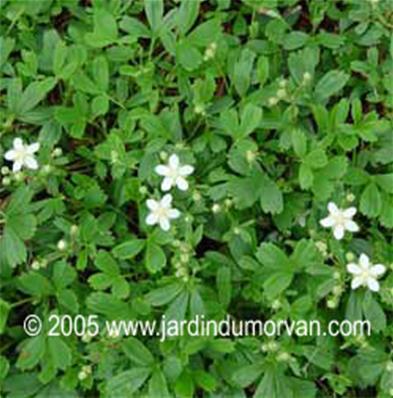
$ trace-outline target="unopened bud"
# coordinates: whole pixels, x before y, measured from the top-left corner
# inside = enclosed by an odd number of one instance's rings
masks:
[[[215,213],[215,214],[220,212],[221,208],[222,207],[218,204],[217,203],[213,204],[212,208],[212,212]]]
[[[347,252],[345,256],[347,261],[354,261],[355,257],[355,255],[351,252]]]
[[[58,250],[63,251],[67,248],[67,242],[63,239],[62,239],[58,241],[57,246]]]
[[[10,171],[9,167],[5,166],[4,165],[1,169],[1,173],[2,175],[6,175],[10,173]]]

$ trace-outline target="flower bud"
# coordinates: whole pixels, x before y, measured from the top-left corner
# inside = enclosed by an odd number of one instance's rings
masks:
[[[5,186],[7,186],[11,184],[11,179],[8,177],[3,177],[2,180],[2,184]]]
[[[285,89],[279,89],[276,94],[278,98],[283,99],[287,96],[287,93]]]
[[[216,204],[213,204],[212,208],[212,212],[215,213],[215,214],[220,212],[221,211],[221,207],[218,203],[214,203]]]
[[[291,358],[291,356],[286,352],[282,352],[278,354],[276,358],[277,358],[278,361],[283,362],[288,362]]]
[[[70,235],[73,236],[77,235],[79,230],[78,226],[74,224],[74,226],[73,224],[70,228]]]
[[[351,252],[347,252],[345,256],[346,260],[350,262],[350,261],[354,261],[355,257],[355,255]]]
[[[270,97],[268,100],[269,107],[270,106],[275,106],[279,101],[279,99],[275,97]]]
[[[354,194],[352,193],[348,193],[346,197],[346,199],[348,202],[352,202],[356,199]]]
[[[18,172],[14,174],[14,177],[15,181],[19,182],[23,181],[24,177],[24,173],[22,172]]]
[[[62,251],[66,250],[67,246],[67,242],[63,239],[62,239],[58,241],[57,246],[58,250]]]
[[[46,175],[50,173],[52,170],[52,166],[48,164],[44,165],[43,164],[42,170],[41,168],[42,174]]]
[[[193,200],[196,201],[196,202],[201,200],[201,194],[197,191],[195,191],[192,196]]]
[[[10,171],[9,167],[5,166],[4,165],[1,169],[1,173],[2,175],[6,175],[10,173]]]
[[[331,309],[332,309],[336,308],[337,304],[336,300],[332,299],[329,299],[327,302],[327,307]]]
[[[58,157],[62,156],[63,153],[62,148],[58,147],[57,147],[53,149],[52,153],[52,157]]]

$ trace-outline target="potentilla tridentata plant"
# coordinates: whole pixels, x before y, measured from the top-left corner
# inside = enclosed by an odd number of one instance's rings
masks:
[[[0,397],[106,397],[186,398],[241,397],[264,398],[393,397],[393,122],[393,2],[389,0],[180,0],[55,0],[2,0],[0,10]],[[236,328],[207,336],[198,332],[200,318],[212,329],[221,322],[274,326],[276,322],[321,325],[321,334],[266,333],[236,334]],[[142,325],[149,330],[104,329],[113,323]],[[163,319],[174,328],[148,328]],[[325,328],[333,323],[340,328],[335,336]],[[178,325],[185,333],[173,333]]]

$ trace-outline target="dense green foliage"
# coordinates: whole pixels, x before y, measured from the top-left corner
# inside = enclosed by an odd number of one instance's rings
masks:
[[[247,397],[271,398],[352,397],[388,397],[393,395],[393,124],[393,2],[389,0],[204,0],[3,0],[0,4],[0,164],[2,172],[0,191],[0,395],[10,397],[67,397],[86,396],[119,397]],[[228,312],[235,319],[319,319],[324,325],[332,319],[370,319],[374,331],[371,337],[177,337],[163,342],[153,337],[94,336],[46,336],[50,314],[98,315],[100,324],[113,319],[149,320],[166,318],[183,319],[203,314],[210,319],[223,319]],[[191,165],[195,170],[187,176],[188,190],[171,187],[172,205],[181,215],[172,218],[169,231],[146,223],[149,210],[145,201],[164,197],[156,165],[165,164],[174,153],[183,165]],[[363,252],[372,263],[386,266],[374,292],[365,285],[352,290],[348,262],[356,262]],[[343,239],[335,239],[336,232],[321,225],[331,201],[341,208],[356,207],[357,232],[345,232]],[[29,338],[21,327],[27,314],[37,314],[44,322],[44,332]],[[15,138],[21,138],[26,145],[41,144],[23,164],[14,158]]]

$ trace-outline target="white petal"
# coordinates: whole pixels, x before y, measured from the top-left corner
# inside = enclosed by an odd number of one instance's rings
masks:
[[[160,202],[162,207],[166,208],[170,208],[172,200],[172,196],[171,194],[167,194],[165,195],[164,195]]]
[[[375,264],[375,265],[371,267],[370,272],[373,276],[378,276],[383,275],[386,271],[386,267],[384,265],[380,264]]]
[[[41,145],[37,142],[27,146],[27,153],[32,154],[33,154],[39,150],[40,146]]]
[[[179,159],[177,155],[176,154],[172,154],[169,158],[169,166],[174,169],[177,169],[179,166]]]
[[[5,153],[4,158],[9,161],[10,161],[14,160],[17,154],[15,150],[14,149],[10,149],[12,150],[9,150]]]
[[[161,219],[160,217],[159,223],[162,230],[167,231],[170,229],[170,223],[168,219],[169,218],[163,217]]]
[[[334,226],[333,232],[335,239],[340,240],[344,237],[344,227],[341,225],[338,225]]]
[[[13,145],[14,149],[18,150],[21,151],[19,150],[24,150],[24,146],[23,141],[21,138],[15,138],[13,141]]]
[[[352,281],[351,283],[351,287],[352,289],[356,289],[363,284],[363,279],[360,277],[355,277]]]
[[[379,291],[380,286],[378,281],[375,279],[370,277],[370,278],[367,279],[367,286],[368,286],[370,290],[375,292]]]
[[[181,167],[180,166],[179,173],[182,176],[187,176],[193,173],[194,169],[194,167],[189,165],[185,165]]]
[[[163,176],[167,176],[169,172],[169,168],[167,166],[163,165],[158,165],[155,167],[155,171],[158,175]]]
[[[348,264],[347,265],[347,271],[355,275],[358,275],[362,273],[362,269],[356,264],[354,263],[350,263]]]
[[[320,220],[320,224],[324,227],[326,228],[331,227],[335,224],[335,221],[333,217],[329,216],[325,218]]]
[[[335,215],[337,215],[340,211],[337,206],[334,202],[329,202],[327,207],[330,214]]]
[[[18,172],[22,169],[23,163],[17,160],[13,164],[13,169],[12,169],[14,173],[17,172]]]
[[[343,212],[344,217],[347,218],[351,218],[356,214],[357,210],[355,207],[352,207],[345,209]]]
[[[157,223],[158,222],[158,218],[155,213],[151,213],[146,217],[146,221],[145,219],[147,225],[153,225]]]
[[[370,265],[369,259],[367,255],[363,253],[363,254],[360,255],[359,260],[359,265],[360,265],[362,269],[368,269]]]
[[[169,218],[171,219],[175,219],[179,217],[180,215],[180,211],[176,209],[170,209],[168,213]]]
[[[161,185],[161,190],[165,192],[170,190],[172,188],[173,184],[173,178],[169,177],[165,177],[162,182]]]
[[[351,232],[355,232],[359,231],[359,227],[354,221],[350,220],[346,220],[344,224],[345,229]]]
[[[176,180],[176,184],[179,189],[183,191],[186,191],[188,188],[188,182],[182,177],[178,177]]]
[[[153,211],[157,209],[158,209],[159,205],[159,201],[158,203],[157,201],[152,199],[148,199],[146,202],[147,207],[151,210]]]
[[[32,156],[26,156],[24,159],[24,164],[25,164],[27,168],[35,170],[38,169],[38,163],[34,157]]]

